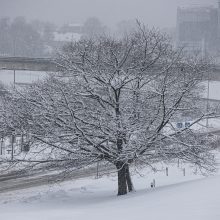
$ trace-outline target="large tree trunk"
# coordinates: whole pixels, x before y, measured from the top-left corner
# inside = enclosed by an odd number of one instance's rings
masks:
[[[117,170],[118,174],[118,196],[127,194],[128,190],[129,192],[133,191],[133,186],[130,175],[129,169],[129,165],[127,164],[121,163],[123,162],[118,162],[116,165]]]
[[[118,196],[127,194],[127,189],[126,174],[126,169],[124,165],[122,165],[124,164],[119,162],[116,166],[118,174]]]
[[[125,165],[126,171],[126,179],[128,191],[131,192],[134,190],[133,184],[131,178],[129,169],[129,165],[127,164]]]

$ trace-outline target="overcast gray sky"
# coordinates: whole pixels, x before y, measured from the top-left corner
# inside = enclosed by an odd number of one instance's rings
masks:
[[[20,16],[24,16],[30,19],[37,19],[49,21],[60,24],[68,22],[72,22],[79,23],[84,22],[87,17],[95,16],[102,20],[103,23],[112,26],[121,20],[125,20],[137,18],[150,26],[167,27],[175,26],[176,20],[176,9],[178,6],[195,5],[217,5],[217,0],[0,0],[0,16],[7,16],[11,17]]]

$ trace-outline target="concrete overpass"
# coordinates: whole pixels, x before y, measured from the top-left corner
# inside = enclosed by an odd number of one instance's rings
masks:
[[[54,60],[50,58],[37,58],[19,57],[0,57],[0,70],[21,70],[36,71],[51,72],[58,71],[58,68]]]

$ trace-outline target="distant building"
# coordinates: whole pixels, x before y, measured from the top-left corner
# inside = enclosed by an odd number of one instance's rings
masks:
[[[81,34],[68,32],[67,33],[55,32],[54,33],[54,41],[57,42],[61,42],[65,43],[70,42],[76,42],[80,40],[81,38]]]
[[[83,27],[82,24],[68,23],[70,24],[66,24],[64,25],[60,28],[59,32],[66,33],[75,33],[82,34]]]
[[[82,36],[82,25],[80,24],[65,24],[58,30],[53,33],[53,37],[55,45],[55,47],[61,47],[67,43],[70,42],[76,42],[80,40]]]
[[[184,47],[187,51],[192,52],[202,52],[203,55],[207,53],[219,53],[220,31],[220,0],[217,8],[213,6],[201,7],[178,8],[177,13],[177,43],[176,41],[178,47]]]

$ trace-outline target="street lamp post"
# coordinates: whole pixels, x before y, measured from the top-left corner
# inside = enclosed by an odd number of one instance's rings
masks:
[[[16,79],[16,75],[15,68],[14,66],[13,75],[13,84],[15,88]],[[15,58],[15,37],[13,40],[13,55]]]
[[[209,110],[209,102],[210,90],[209,92],[210,88],[210,72],[208,72],[208,76],[207,87],[207,101],[206,110],[207,114]],[[206,121],[206,126],[208,129],[209,124],[209,120],[207,116]]]

